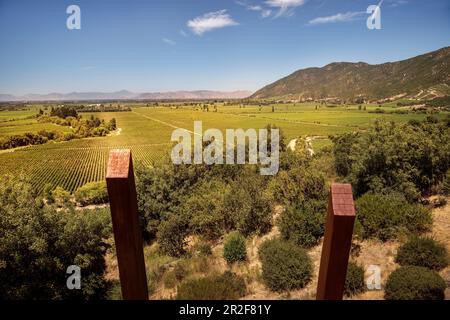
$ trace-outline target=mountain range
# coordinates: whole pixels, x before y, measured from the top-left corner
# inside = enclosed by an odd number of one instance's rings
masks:
[[[316,67],[299,70],[264,87],[253,94],[250,98],[261,99],[273,99],[314,100],[330,98],[337,98],[345,100],[354,100],[362,98],[368,101],[400,98],[429,99],[441,96],[450,95],[450,46],[441,49],[401,61],[373,65],[363,62],[352,63],[348,62],[335,62],[320,68]]]
[[[125,90],[110,92],[73,92],[64,94],[60,93],[38,94],[29,94],[21,96],[16,96],[8,94],[0,94],[0,101],[71,101],[94,100],[125,100],[129,99],[136,100],[190,100],[217,99],[241,99],[250,96],[252,92],[243,90],[237,91],[214,91],[208,90],[186,91],[157,92],[141,93],[136,93]]]
[[[325,99],[337,99],[349,101],[375,101],[402,98],[417,99],[428,99],[450,95],[450,46],[438,50],[401,61],[373,65],[363,62],[335,62],[322,67],[314,67],[299,70],[266,86],[252,94],[250,91],[233,91],[229,92],[205,90],[136,93],[125,90],[113,92],[73,92],[69,93],[29,94],[22,96],[15,96],[8,94],[0,94],[0,101],[70,101],[93,100],[170,100],[241,99],[249,97],[253,99],[265,99],[298,100],[303,101]]]

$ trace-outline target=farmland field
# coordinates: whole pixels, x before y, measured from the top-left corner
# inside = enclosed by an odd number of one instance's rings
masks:
[[[173,130],[178,127],[193,130],[193,121],[203,120],[203,129],[216,128],[223,131],[228,128],[262,128],[271,123],[280,127],[288,140],[301,136],[318,136],[322,138],[313,142],[313,148],[318,149],[331,144],[328,136],[350,131],[363,130],[377,119],[383,118],[391,121],[404,122],[413,119],[422,120],[428,115],[419,113],[397,114],[389,113],[396,108],[389,106],[385,107],[386,113],[369,113],[377,107],[369,104],[366,110],[358,110],[358,106],[341,106],[331,108],[310,103],[273,105],[274,113],[271,106],[245,106],[216,104],[216,109],[206,112],[192,106],[171,106],[147,107],[132,105],[132,112],[112,112],[94,113],[97,117],[107,120],[115,117],[119,129],[106,137],[87,138],[62,142],[52,142],[42,145],[31,146],[8,150],[0,151],[0,174],[23,174],[29,178],[36,189],[41,192],[45,185],[60,186],[72,192],[87,182],[103,180],[105,176],[106,166],[109,150],[115,148],[131,148],[135,162],[150,166],[161,161],[170,151],[171,144],[170,137]],[[69,127],[58,126],[50,123],[39,123],[32,117],[38,109],[35,105],[28,110],[20,111],[4,111],[0,113],[0,137],[7,135],[35,132],[43,129],[50,130],[71,131]],[[89,117],[90,113],[82,113],[82,117]],[[442,113],[437,116],[443,117],[447,115]]]

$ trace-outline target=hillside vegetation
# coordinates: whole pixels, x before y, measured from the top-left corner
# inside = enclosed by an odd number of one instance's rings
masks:
[[[313,99],[336,98],[355,101],[359,98],[371,101],[390,98],[398,96],[430,99],[439,96],[449,95],[450,91],[450,46],[439,50],[405,60],[385,63],[377,65],[372,65],[362,62],[353,63],[347,62],[337,62],[329,64],[321,68],[310,68],[299,70],[273,83],[266,86],[255,93],[250,98],[265,99],[277,97],[287,99]]]

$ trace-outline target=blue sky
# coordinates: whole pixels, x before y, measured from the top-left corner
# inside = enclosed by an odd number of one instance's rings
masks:
[[[64,0],[0,0],[0,93],[16,94],[85,91],[114,91],[124,89],[137,92],[204,89],[219,90],[255,90],[298,69],[314,66],[322,66],[335,61],[362,61],[373,63],[400,60],[450,45],[450,2],[446,0],[421,1],[417,0],[384,0],[381,6],[381,30],[370,30],[366,27],[367,7],[380,1],[348,0],[238,0],[177,0],[151,1],[129,0],[125,1],[105,0],[68,1]],[[68,30],[66,8],[73,3],[81,8],[81,30]]]

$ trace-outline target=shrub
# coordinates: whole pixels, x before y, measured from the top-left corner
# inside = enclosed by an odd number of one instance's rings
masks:
[[[227,192],[227,188],[225,184],[217,179],[213,179],[210,181],[206,181],[198,186],[195,192],[188,197],[179,210],[184,215],[189,216],[189,223],[191,231],[196,234],[200,235],[207,239],[215,239],[221,236],[224,232],[224,218],[223,207],[224,197]]]
[[[306,247],[310,247],[318,243],[319,239],[324,235],[324,222],[326,209],[324,203],[316,201],[310,201],[296,207],[288,206],[286,209],[281,215],[279,224],[282,237],[286,240],[290,240],[298,245]]]
[[[328,195],[328,190],[326,186],[326,180],[322,172],[320,171],[310,163],[309,164],[305,162],[302,165],[293,167],[286,171],[282,171],[271,180],[268,187],[275,201],[288,205],[299,205],[306,200],[326,200]],[[301,157],[296,155],[290,155],[295,159],[300,162]]]
[[[265,283],[271,290],[279,292],[295,289],[302,288],[310,282],[313,268],[312,263],[306,251],[293,243],[276,239],[265,241],[259,248],[259,255],[262,265],[262,277]]]
[[[243,278],[228,271],[221,275],[216,275],[198,279],[194,279],[183,282],[177,289],[177,294],[176,298],[180,300],[233,300],[238,299],[244,296],[246,292],[246,286]]]
[[[403,266],[391,273],[388,278],[385,289],[385,299],[390,300],[443,300],[445,295],[444,294],[446,287],[446,283],[437,272],[424,267],[410,266]]]
[[[76,190],[74,194],[75,200],[84,206],[87,205],[108,203],[108,195],[106,186],[106,182],[102,181],[103,182],[91,182],[84,185]]]
[[[177,213],[182,213],[187,216],[192,214],[190,221],[192,231],[201,234],[205,231],[205,237],[216,238],[222,235],[223,231],[224,219],[222,200],[227,191],[226,182],[233,179],[243,170],[243,166],[220,166],[198,165],[174,165],[168,157],[162,164],[151,168],[136,166],[136,184],[139,213],[143,222],[145,240],[155,239],[160,221],[165,220],[167,216]]]
[[[338,174],[346,177],[348,181],[352,183],[356,197],[370,191],[378,193],[384,190],[392,190],[402,193],[409,201],[416,200],[423,194],[429,192],[433,186],[441,183],[450,165],[449,161],[450,149],[448,142],[450,138],[450,132],[444,122],[435,123],[423,122],[419,125],[413,125],[405,123],[401,124],[384,121],[378,121],[368,130],[357,134],[349,133],[342,135],[333,138],[335,159],[335,164]]]
[[[396,194],[385,195],[368,193],[364,195],[356,201],[357,213],[357,217],[364,230],[364,238],[368,238],[375,237],[383,241],[386,241],[396,237],[399,231],[406,231],[415,234],[428,230],[432,222],[430,210],[421,205],[408,203],[403,196]]]
[[[344,294],[349,297],[363,292],[365,291],[364,272],[364,268],[361,266],[353,262],[349,262],[348,266],[347,271],[344,289]]]
[[[426,237],[422,238],[418,237],[413,237],[399,248],[396,258],[396,262],[403,266],[408,266],[406,265],[426,267],[435,270],[440,270],[444,268],[448,265],[448,255],[446,247],[431,238]]]
[[[67,206],[70,202],[70,193],[62,188],[62,187],[56,187],[52,192],[52,194],[55,202],[54,203],[59,207],[63,207]]]
[[[43,194],[43,195],[45,199],[47,204],[53,204],[55,201],[52,191],[53,191],[52,185],[50,183],[46,183],[44,187]]]
[[[261,177],[257,166],[221,166],[199,165],[174,165],[168,158],[160,165],[150,169],[137,166],[136,184],[138,203],[138,210],[143,222],[145,240],[151,240],[155,238],[161,221],[166,221],[168,216],[175,214],[181,214],[186,217],[189,224],[189,232],[200,236],[207,240],[218,239],[224,234],[232,230],[238,230],[245,235],[265,232],[271,227],[272,204],[266,191],[267,177]]]
[[[107,240],[111,235],[110,213],[106,210],[93,210],[79,211],[63,209],[58,211],[53,207],[44,206],[39,198],[33,193],[32,188],[28,183],[16,178],[3,178],[0,188],[0,295],[4,300],[15,299],[33,300],[38,299],[98,299],[105,298],[109,284],[104,277],[106,266],[104,256],[108,247]],[[66,286],[67,275],[66,270],[69,265],[78,265],[82,271],[82,281],[81,290],[68,290]]]
[[[272,205],[267,194],[265,193],[266,185],[265,179],[253,171],[248,170],[234,180],[230,185],[230,190],[226,195],[224,199],[223,209],[223,213],[226,217],[227,230],[231,230],[236,229],[246,236],[255,233],[261,234],[266,232],[270,229],[272,213]]]
[[[200,256],[208,256],[212,255],[212,248],[210,244],[206,242],[201,242],[196,246],[196,250]]]
[[[228,263],[232,263],[237,261],[241,261],[245,260],[247,255],[246,248],[245,239],[243,235],[238,232],[232,232],[228,237],[224,245],[224,249],[223,254],[224,258]]]
[[[161,223],[158,228],[157,239],[161,252],[170,256],[178,257],[185,253],[185,248],[186,241],[185,239],[188,233],[188,224],[185,218],[177,214],[173,214],[166,220]]]

